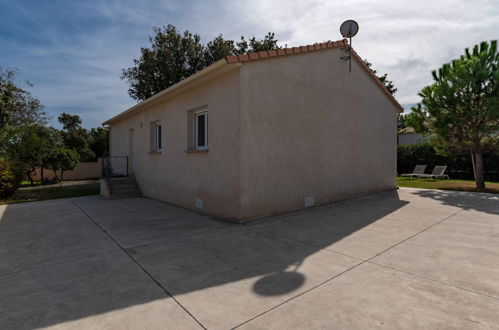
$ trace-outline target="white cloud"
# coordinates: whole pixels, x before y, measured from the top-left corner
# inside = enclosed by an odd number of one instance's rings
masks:
[[[354,47],[362,57],[368,59],[379,73],[387,73],[399,90],[396,96],[402,104],[418,103],[417,92],[425,85],[431,82],[431,71],[462,54],[465,47],[471,47],[483,40],[497,39],[499,28],[499,4],[495,1],[449,1],[370,1],[362,0],[340,1],[317,0],[313,1],[269,1],[265,0],[241,1],[134,1],[114,0],[112,1],[74,2],[65,6],[56,6],[52,18],[17,3],[14,8],[23,16],[23,21],[5,23],[5,27],[15,34],[27,34],[30,28],[35,30],[35,36],[44,42],[4,42],[5,55],[0,48],[0,65],[16,66],[21,70],[22,78],[31,80],[35,85],[33,93],[40,98],[55,118],[62,111],[80,114],[87,127],[93,127],[135,103],[128,97],[126,83],[119,78],[121,69],[132,65],[132,60],[139,55],[140,47],[149,45],[147,38],[152,32],[152,26],[172,24],[181,30],[187,29],[201,34],[203,43],[221,33],[227,38],[237,39],[241,36],[261,36],[273,31],[282,45],[295,46],[340,39],[339,26],[345,19],[356,19],[360,25],[360,30],[354,41]],[[97,26],[92,26],[93,19],[98,20]]]

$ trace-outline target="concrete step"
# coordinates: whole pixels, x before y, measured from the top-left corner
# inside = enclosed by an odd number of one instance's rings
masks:
[[[112,199],[123,198],[140,197],[141,197],[141,195],[140,193],[136,193],[134,194],[112,194],[111,197]]]
[[[140,190],[138,189],[114,189],[110,191],[112,192],[110,193],[115,194],[140,194]]]
[[[103,179],[107,184],[107,188],[105,193],[101,192],[103,195],[109,198],[118,198],[133,197],[137,197],[141,196],[140,190],[135,180],[135,178],[131,177],[127,177],[125,178],[111,178]],[[101,184],[101,191],[103,186]]]

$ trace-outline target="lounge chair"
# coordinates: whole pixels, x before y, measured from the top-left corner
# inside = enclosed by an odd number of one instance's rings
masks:
[[[416,165],[412,173],[409,173],[401,174],[402,177],[418,177],[419,175],[423,175],[425,170],[427,166],[428,165]]]
[[[447,167],[448,166],[435,166],[431,174],[421,174],[417,177],[422,178],[431,178],[429,179],[444,178],[449,179],[449,176],[443,173],[446,171]]]

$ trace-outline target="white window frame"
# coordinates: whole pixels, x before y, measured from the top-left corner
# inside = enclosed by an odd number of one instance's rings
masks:
[[[204,150],[208,149],[208,112],[207,110],[203,110],[201,111],[195,112],[193,117],[194,119],[194,132],[193,136],[194,140],[194,149],[199,150]],[[205,120],[204,139],[205,145],[202,146],[198,145],[198,117],[202,116],[203,115],[205,116]]]
[[[163,137],[164,133],[162,127],[163,126],[161,120],[158,120],[150,122],[150,152],[153,153],[159,153],[162,151],[163,147]]]

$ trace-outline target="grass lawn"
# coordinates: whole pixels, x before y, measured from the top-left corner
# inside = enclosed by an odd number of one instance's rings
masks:
[[[26,180],[22,181],[21,180],[20,187],[26,187],[31,186],[30,181]],[[34,181],[33,180],[34,186],[42,184],[40,180],[35,180]]]
[[[0,205],[24,202],[39,201],[44,200],[64,198],[85,196],[99,194],[100,187],[98,181],[97,183],[83,184],[81,185],[65,186],[43,187],[26,190],[17,190],[13,195],[6,199],[0,200]]]
[[[400,187],[411,187],[415,188],[436,189],[446,190],[469,191],[476,192],[477,190],[474,181],[468,180],[457,180],[437,179],[433,180],[402,177],[397,177],[397,185]],[[486,192],[491,193],[499,194],[499,182],[486,182]]]

